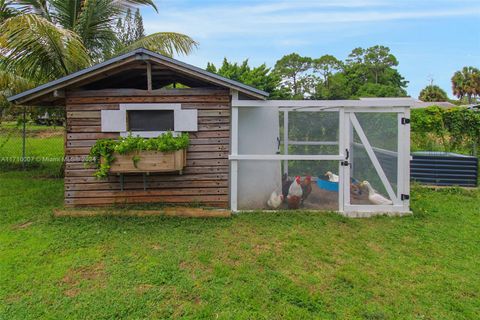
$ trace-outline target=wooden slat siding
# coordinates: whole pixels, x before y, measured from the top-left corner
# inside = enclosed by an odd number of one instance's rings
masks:
[[[85,155],[89,153],[91,147],[95,144],[96,140],[72,140],[67,143],[68,149],[66,152],[67,155]],[[226,144],[213,144],[209,145],[205,144],[192,144],[187,149],[188,153],[203,152],[209,151],[210,152],[228,152],[230,147]],[[192,157],[198,157],[198,155],[192,155],[191,159]]]
[[[230,142],[230,98],[228,94],[196,95],[191,92],[187,95],[179,96],[172,95],[152,96],[87,96],[84,92],[74,97],[67,92],[66,104],[67,120],[66,145],[67,161],[65,165],[65,206],[101,206],[113,204],[152,202],[179,203],[199,202],[207,206],[228,207],[229,195],[229,165],[228,158]],[[197,109],[199,131],[190,133],[190,145],[187,152],[187,163],[183,175],[162,173],[150,174],[147,178],[147,191],[143,190],[143,179],[141,175],[126,175],[124,181],[124,191],[120,190],[119,175],[111,175],[106,179],[99,180],[93,176],[95,170],[84,166],[82,159],[87,155],[97,139],[110,138],[118,138],[118,133],[102,133],[100,123],[100,110],[118,110],[121,103],[181,103],[183,109]]]
[[[193,174],[197,175],[200,174],[219,174],[228,173],[228,166],[199,166],[195,167],[184,167],[184,174],[177,180],[183,180],[186,178],[181,178],[187,175],[188,180],[193,178],[193,176],[188,176],[188,175]],[[67,162],[66,166],[67,170],[75,170],[80,171],[89,170],[88,166],[83,168],[77,167],[73,169],[69,169],[72,165],[79,166],[83,166],[85,163],[75,160]],[[159,176],[163,177],[166,173],[156,173],[151,175],[149,179],[155,179],[155,177]],[[172,177],[171,173],[168,177]],[[89,174],[86,176],[91,176]],[[92,178],[96,179],[93,176]]]
[[[76,112],[74,111],[82,112],[88,111],[111,110],[119,110],[119,103],[110,103],[108,104],[73,104],[66,106],[66,112]],[[209,110],[230,110],[230,104],[208,103],[182,103],[182,108],[186,109]]]
[[[101,115],[100,111],[67,111],[67,119],[100,119]],[[199,109],[198,112],[198,117],[229,117],[230,115],[230,111],[228,110],[205,110]],[[134,103],[136,102],[131,102]]]
[[[94,97],[106,97],[104,96],[112,97],[137,96],[142,98],[148,96],[196,96],[202,95],[203,96],[213,96],[217,95],[222,96],[228,96],[230,90],[219,88],[173,88],[167,89],[163,88],[161,89],[148,90],[134,89],[105,89],[85,91],[81,91],[73,90],[69,92],[69,97],[83,97],[87,98]]]
[[[195,196],[187,195],[185,196],[154,196],[132,197],[127,196],[123,197],[95,198],[65,198],[65,204],[67,207],[76,206],[91,206],[104,205],[121,204],[144,203],[159,203],[182,204],[201,203],[207,206],[215,206],[225,208],[228,206],[228,195],[209,195]]]
[[[148,182],[183,181],[206,181],[204,180],[213,181],[226,180],[228,177],[228,173],[218,173],[209,174],[207,173],[193,173],[176,176],[163,174],[148,175]],[[99,180],[90,174],[87,173],[80,177],[69,176],[68,178],[65,178],[65,183],[114,183],[118,184],[120,178],[116,175],[111,175],[106,179]],[[129,175],[125,182],[142,182],[143,180],[142,175]],[[115,186],[120,189],[119,185]],[[75,171],[80,172],[81,170]]]
[[[119,191],[115,190],[73,191],[66,191],[67,197],[76,198],[88,198],[123,197],[134,197],[157,196],[167,196],[190,195],[194,196],[197,195],[228,195],[228,188],[175,188],[173,189],[139,190],[129,190]]]
[[[202,149],[201,145],[205,148],[210,148],[214,146],[219,148],[218,151],[229,151],[229,138],[207,139],[192,139],[191,137],[190,142],[189,151],[215,151],[212,149]],[[85,139],[87,140],[69,140],[67,144],[70,147],[90,147],[95,144],[96,140],[91,140]]]
[[[77,133],[96,132],[100,132],[101,130],[101,126],[99,125],[90,125],[86,124],[82,125],[68,125],[68,122],[67,124],[67,131],[71,133]],[[230,127],[229,124],[199,124],[198,127],[198,132],[209,131],[229,131]],[[97,121],[97,119],[93,119],[92,121]]]
[[[67,97],[66,102],[67,105],[76,104],[93,104],[100,103],[98,104],[111,103],[180,103],[184,102],[193,103],[197,102],[202,103],[212,103],[214,102],[222,104],[230,104],[230,96],[163,96],[155,97],[151,97]]]
[[[157,181],[153,182],[149,180],[147,180],[148,189],[154,188],[155,189],[188,188],[224,188],[228,187],[228,182],[223,180],[203,181],[204,180],[194,181]],[[106,182],[105,183],[99,182],[94,183],[74,184],[65,184],[65,191],[93,190],[120,190],[119,185]],[[124,185],[126,190],[143,189],[143,182],[131,182],[127,181]]]

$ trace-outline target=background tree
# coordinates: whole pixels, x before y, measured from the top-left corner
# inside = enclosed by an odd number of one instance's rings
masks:
[[[425,102],[436,102],[447,101],[448,99],[446,92],[438,86],[436,85],[431,84],[422,89],[421,91],[418,99]]]
[[[328,54],[313,60],[313,71],[319,73],[322,77],[324,86],[327,88],[329,87],[329,79],[332,74],[341,70],[343,65],[343,63],[339,60],[333,56]]]
[[[344,68],[344,72],[347,79],[351,94],[350,98],[355,98],[364,96],[377,97],[406,96],[406,88],[408,83],[395,68],[398,64],[396,57],[390,53],[389,47],[379,46],[374,46],[366,49],[360,48],[354,48],[346,60]]]
[[[120,49],[123,46],[128,46],[146,36],[143,25],[143,19],[138,8],[133,16],[130,7],[123,18],[119,18],[116,25],[116,31],[119,42]]]
[[[216,73],[222,76],[254,87],[267,92],[270,94],[269,99],[284,99],[288,97],[288,91],[280,89],[281,79],[278,75],[274,73],[264,64],[257,67],[251,68],[248,63],[248,59],[243,61],[241,64],[229,62],[225,57],[220,68],[216,68],[214,64],[208,63],[206,70],[210,72]]]
[[[295,53],[287,55],[278,60],[272,72],[267,72],[268,68],[264,65],[257,68],[250,68],[247,60],[239,65],[230,63],[225,59],[221,68],[217,70],[212,64],[208,65],[207,70],[218,73],[228,78],[240,81],[272,93],[271,97],[303,99],[309,98],[322,99],[353,99],[361,97],[402,97],[407,95],[406,88],[408,83],[395,67],[399,64],[396,58],[391,52],[389,48],[382,46],[375,46],[367,49],[355,48],[344,62],[331,55],[324,55],[317,59],[313,59],[309,57],[303,57]],[[277,75],[277,79],[271,80],[273,75]],[[272,89],[276,82],[276,89]]]
[[[451,79],[452,83],[452,88],[453,94],[462,100],[465,96],[467,99],[467,103],[471,104],[474,98],[480,96],[480,70],[474,67],[470,66],[468,67],[464,67],[462,70],[455,72]]]
[[[140,9],[137,8],[134,18],[134,41],[137,41],[144,37],[145,37],[145,31],[143,23],[143,19],[140,12]]]
[[[291,93],[295,98],[303,98],[304,94],[308,94],[308,89],[305,85],[309,84],[308,78],[312,76],[305,73],[312,67],[312,59],[309,57],[303,57],[296,53],[291,53],[293,54],[286,55],[276,62],[274,69],[274,73],[281,77],[282,83]]]
[[[379,82],[379,76],[384,73],[387,69],[398,66],[398,62],[395,56],[390,53],[390,49],[388,47],[376,45],[365,50],[364,53],[364,62],[367,68],[373,73],[375,82],[377,85]]]

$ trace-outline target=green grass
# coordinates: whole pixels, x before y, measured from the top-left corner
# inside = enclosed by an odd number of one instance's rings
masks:
[[[58,175],[62,164],[64,153],[64,135],[62,127],[43,126],[31,124],[28,124],[26,133],[26,163],[27,167],[33,167],[42,170],[45,174],[52,173]],[[22,132],[22,128],[17,126],[17,124],[12,122],[3,122],[0,127],[0,171],[6,171],[22,168],[22,151],[23,145]]]
[[[134,218],[110,217],[84,218],[52,218],[52,208],[62,207],[63,189],[62,180],[45,178],[35,172],[0,172],[0,319],[114,319],[118,318],[261,319],[480,319],[480,192],[455,189],[430,190],[416,187],[412,193],[413,216],[398,218],[347,219],[335,214],[291,212],[242,214],[229,219]]]

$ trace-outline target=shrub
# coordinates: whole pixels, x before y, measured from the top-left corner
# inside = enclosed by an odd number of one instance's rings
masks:
[[[444,151],[472,150],[472,146],[480,144],[480,113],[463,107],[455,107],[447,109],[436,106],[432,106],[422,109],[412,109],[411,120],[412,118],[411,127],[414,145],[420,148],[428,144],[432,146],[432,139],[440,141]]]

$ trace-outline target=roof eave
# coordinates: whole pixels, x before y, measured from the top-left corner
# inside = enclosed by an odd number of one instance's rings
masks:
[[[218,85],[228,87],[243,93],[254,98],[265,100],[269,95],[267,92],[248,86],[236,81],[214,74],[202,69],[171,58],[160,55],[142,48],[140,48],[85,69],[76,72],[66,76],[12,96],[7,98],[8,101],[17,104],[23,104],[62,88],[88,77],[104,71],[104,68],[113,68],[124,63],[128,63],[132,59],[149,60],[172,66],[173,68],[180,69],[187,73],[192,73],[197,76],[201,75],[206,80]]]

